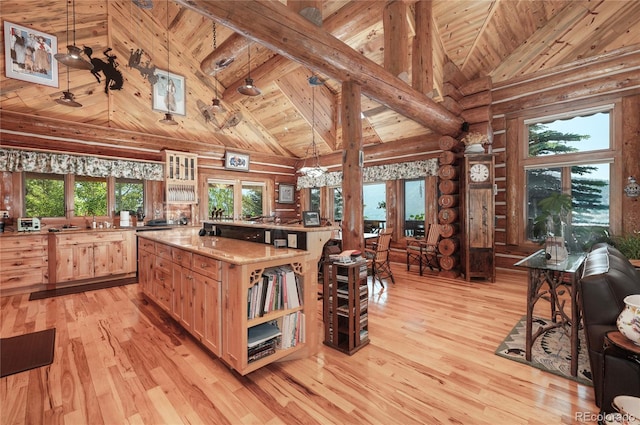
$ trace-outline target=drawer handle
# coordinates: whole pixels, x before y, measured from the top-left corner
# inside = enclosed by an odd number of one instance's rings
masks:
[[[206,268],[207,267],[207,263],[201,263],[201,268]]]

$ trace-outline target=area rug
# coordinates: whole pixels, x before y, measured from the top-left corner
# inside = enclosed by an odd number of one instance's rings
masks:
[[[29,301],[37,300],[60,296],[80,293],[88,291],[103,289],[130,284],[137,283],[137,277],[132,277],[130,278],[126,278],[102,282],[72,286],[65,287],[56,289],[46,290],[31,293],[29,297]]]
[[[40,331],[18,336],[0,339],[0,377],[4,377],[10,375],[51,364],[54,356],[55,332],[55,327],[44,331]]]
[[[579,330],[578,365],[578,372],[576,377],[571,376],[570,370],[571,348],[570,336],[561,327],[552,329],[539,336],[534,342],[532,349],[532,358],[531,363],[525,359],[525,334],[526,316],[523,316],[495,352],[499,356],[525,364],[578,382],[582,384],[592,386],[592,379],[583,328]],[[534,332],[540,325],[545,326],[552,322],[548,319],[534,317]]]

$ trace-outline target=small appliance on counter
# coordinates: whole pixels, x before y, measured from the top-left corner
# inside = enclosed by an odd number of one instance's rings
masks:
[[[17,218],[17,230],[18,232],[41,231],[41,226],[40,219],[35,217],[30,218]]]

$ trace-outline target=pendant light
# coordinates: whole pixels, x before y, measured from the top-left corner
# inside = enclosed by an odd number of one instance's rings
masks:
[[[71,93],[69,88],[70,84],[69,71],[69,66],[67,66],[67,91],[64,91],[62,96],[54,101],[57,103],[65,106],[74,107],[83,107],[79,102],[75,101],[73,93]]]
[[[54,58],[64,65],[77,69],[92,70],[94,65],[81,57],[83,50],[76,46],[75,34],[76,30],[75,17],[75,0],[73,0],[73,45],[69,45],[69,1],[67,0],[67,26],[66,30],[67,34],[67,45],[68,53],[55,53]]]
[[[213,98],[211,108],[215,111],[219,111],[221,108],[221,102],[218,96],[218,91],[217,84],[218,86],[217,76],[217,72],[220,68],[218,64],[221,61],[217,61],[214,70],[214,83],[215,97]],[[212,24],[213,44],[213,51],[215,51],[217,47],[217,38],[216,23],[214,20]],[[233,61],[233,58],[228,64],[224,65],[225,67]],[[225,59],[220,60],[224,61]]]
[[[251,44],[249,43],[247,50],[248,50],[248,75],[245,80],[245,84],[237,88],[237,91],[242,94],[248,96],[257,96],[261,94],[261,90],[253,85],[253,80],[250,75],[251,68],[250,63],[251,58],[250,53]]]
[[[169,28],[169,0],[167,0],[166,5],[166,26],[167,48],[167,78],[166,99],[168,99],[170,95],[171,91],[170,86],[170,51]],[[167,125],[178,125],[178,123],[174,120],[173,115],[171,112],[170,102],[167,102],[167,111],[164,115],[163,119],[159,120],[160,123]]]
[[[309,84],[312,88],[312,140],[305,154],[305,159],[302,167],[298,171],[299,173],[313,178],[317,178],[327,172],[327,168],[320,165],[319,154],[315,140],[315,87],[323,84],[323,82],[319,80],[317,76],[313,76],[308,79]],[[311,158],[313,162],[312,166],[306,166],[307,158]]]

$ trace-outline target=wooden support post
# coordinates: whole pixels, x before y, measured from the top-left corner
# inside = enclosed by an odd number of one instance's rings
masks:
[[[433,70],[433,53],[434,49],[432,41],[434,37],[432,33],[432,0],[420,0],[415,5],[415,35],[413,44],[412,65],[412,85],[414,89],[427,95],[432,93],[434,87]]]
[[[342,241],[343,249],[351,249],[364,250],[363,234],[364,230],[363,203],[363,158],[362,127],[360,115],[361,109],[361,103],[360,99],[361,93],[360,87],[356,82],[348,81],[342,84],[342,132],[344,149],[343,154],[343,168],[342,189],[344,205],[342,227]]]
[[[399,0],[395,0],[387,4],[384,10],[383,17],[384,39],[384,68],[391,74],[407,82],[409,65],[408,46],[407,4],[403,1]]]

